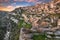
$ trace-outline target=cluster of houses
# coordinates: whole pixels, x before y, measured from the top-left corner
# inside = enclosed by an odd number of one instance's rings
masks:
[[[43,4],[37,4],[36,6],[32,6],[32,7],[24,7],[20,9],[24,9],[26,11],[26,13],[24,12],[22,15],[24,17],[25,22],[30,22],[32,24],[32,28],[30,30],[32,30],[32,31],[44,32],[47,31],[47,34],[50,34],[52,32],[53,35],[53,32],[55,32],[55,35],[60,34],[59,32],[56,31],[60,30],[60,16],[59,15],[60,15],[60,11],[59,10],[60,10],[60,5],[59,4],[60,4],[60,0],[57,0],[57,1],[56,0],[49,3],[46,3],[46,4],[44,3]],[[57,36],[55,38],[60,38],[60,37]],[[29,34],[25,35],[25,37]],[[48,35],[47,37],[51,37]],[[31,35],[29,37],[32,36]],[[28,31],[28,32],[30,32]],[[28,39],[28,37],[27,38]],[[31,40],[33,40],[31,39]],[[56,1],[56,2],[55,1]],[[25,13],[25,14],[24,13]]]
[[[35,6],[21,7],[16,9],[14,14],[11,15],[15,15],[18,14],[18,16],[21,16],[23,17],[25,22],[28,22],[32,24],[32,28],[27,31],[27,29],[24,30],[24,28],[21,28],[20,33],[20,39],[18,40],[34,40],[32,39],[31,38],[33,34],[28,32],[31,30],[33,32],[37,31],[37,32],[41,33],[39,32],[43,32],[47,31],[47,34],[51,34],[50,33],[53,34],[54,31],[56,35],[57,34],[60,34],[59,32],[55,32],[59,30],[60,30],[60,15],[59,17],[60,13],[60,0],[54,0],[48,3],[38,4],[35,5]],[[17,20],[12,17],[11,20],[12,20],[17,23],[18,23],[18,20]],[[60,37],[55,37],[58,38]],[[20,15],[20,14],[21,14],[22,15]],[[20,18],[19,17],[19,19],[20,19]],[[22,32],[22,30],[23,30],[23,31]],[[51,33],[51,32],[52,32],[53,33]],[[48,37],[49,37],[49,36],[48,35]]]
[[[60,20],[59,22],[60,18],[59,14],[60,16],[60,10],[59,12],[60,8],[59,6],[60,2],[59,0],[58,1],[54,2],[56,1],[53,1],[49,3],[43,4],[42,5],[40,4],[35,5],[37,6],[27,7],[20,8],[23,9],[27,12],[25,12],[21,15],[23,16],[25,21],[28,22],[30,22],[31,23],[33,28],[35,28],[36,26],[37,29],[41,27],[49,27],[53,30],[56,26],[57,28],[55,29],[59,28]],[[54,27],[54,28],[53,29],[53,27]]]

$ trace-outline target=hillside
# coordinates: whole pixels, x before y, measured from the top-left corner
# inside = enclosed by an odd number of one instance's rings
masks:
[[[36,30],[38,33],[45,32],[45,31],[48,31],[49,32],[52,31],[54,32],[60,29],[60,0],[54,0],[48,3],[46,3],[46,4],[44,3],[43,4],[37,4],[35,6],[20,7],[20,8],[17,8],[11,12],[14,13],[14,15],[12,15],[16,19],[20,20],[18,22],[19,25],[17,26],[20,27],[18,29],[20,28],[20,31],[21,31],[21,29],[23,27],[23,28],[26,28],[26,30],[28,30],[28,29],[31,30],[32,29],[32,31],[35,31]],[[16,36],[14,38],[17,36],[17,38],[15,39],[16,40],[18,37],[17,35],[19,35],[19,34],[16,34]],[[29,31],[27,31],[27,34]],[[27,40],[29,39],[27,38]],[[23,32],[25,32],[23,31]],[[20,32],[21,33],[21,32]],[[22,34],[23,35],[23,34]],[[32,34],[33,35],[33,34]],[[20,35],[21,36],[21,35]],[[24,36],[23,36],[24,37]],[[52,40],[53,40],[53,39]]]

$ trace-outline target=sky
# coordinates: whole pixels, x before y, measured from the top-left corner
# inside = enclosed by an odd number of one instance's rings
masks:
[[[38,3],[42,3],[46,2],[44,3],[52,1],[50,0],[0,0],[0,11],[11,11],[15,9],[16,8],[21,7],[32,6]]]

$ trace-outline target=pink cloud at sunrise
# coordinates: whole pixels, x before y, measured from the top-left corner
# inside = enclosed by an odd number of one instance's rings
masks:
[[[0,6],[0,11],[11,11],[15,8],[13,6],[9,6],[5,7],[4,6]]]

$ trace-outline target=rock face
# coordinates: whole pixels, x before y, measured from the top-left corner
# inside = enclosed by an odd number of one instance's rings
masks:
[[[0,40],[4,40],[5,35],[7,30],[7,27],[9,22],[8,18],[8,14],[7,13],[9,12],[1,11],[0,12]]]

